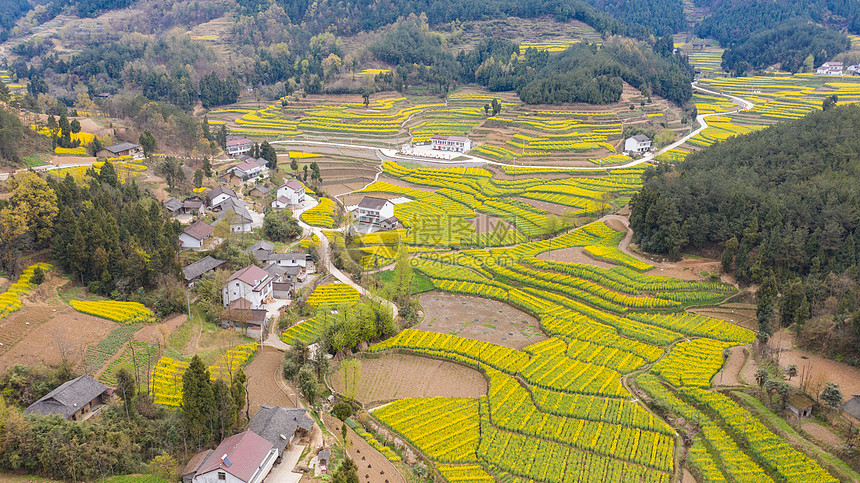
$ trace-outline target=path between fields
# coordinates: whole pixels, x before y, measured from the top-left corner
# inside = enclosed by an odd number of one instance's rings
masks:
[[[662,154],[678,147],[707,128],[706,118],[714,116],[723,116],[729,114],[751,109],[755,107],[753,103],[742,98],[699,87],[694,81],[692,88],[709,94],[726,97],[739,106],[737,110],[697,115],[696,119],[699,125],[697,129],[693,130],[678,140],[653,153],[649,153],[639,159],[621,165],[609,166],[586,166],[580,167],[539,165],[515,165],[522,168],[553,169],[577,171],[598,171],[624,169],[630,168],[649,161]],[[317,145],[369,150],[375,151],[380,160],[406,161],[430,164],[462,165],[475,164],[487,164],[495,166],[512,166],[509,164],[503,163],[472,155],[462,155],[467,159],[455,161],[400,155],[395,150],[355,144],[337,143],[318,141],[281,140],[283,141],[274,141],[270,144],[301,145]]]
[[[315,203],[300,210],[296,210],[293,215],[303,229],[311,232],[316,235],[320,239],[321,249],[319,254],[321,262],[323,263],[329,273],[334,276],[337,280],[350,286],[357,290],[360,294],[368,297],[381,304],[389,306],[392,311],[393,319],[397,317],[399,312],[397,307],[394,303],[369,292],[363,287],[359,285],[332,264],[330,257],[329,242],[322,229],[317,227],[313,227],[300,220],[300,215],[305,211],[314,207],[318,203]],[[340,228],[332,231],[339,231],[344,228]]]

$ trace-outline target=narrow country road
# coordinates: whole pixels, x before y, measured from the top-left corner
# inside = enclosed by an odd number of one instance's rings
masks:
[[[369,292],[363,287],[356,283],[331,263],[329,243],[328,239],[321,228],[312,227],[300,220],[300,215],[317,204],[314,199],[314,203],[293,212],[293,216],[295,217],[302,229],[310,232],[316,235],[320,239],[321,249],[319,254],[320,260],[330,274],[334,276],[337,280],[354,288],[361,294],[381,304],[387,305],[391,308],[394,319],[397,317],[399,312],[397,306],[392,302],[377,296]]]
[[[698,115],[696,119],[699,125],[697,129],[693,130],[678,140],[656,152],[649,153],[638,159],[622,165],[585,167],[538,165],[515,165],[524,168],[543,168],[576,171],[595,171],[627,169],[649,161],[662,154],[678,147],[707,128],[706,118],[714,116],[721,116],[753,108],[754,104],[742,98],[703,88],[693,83],[691,88],[706,93],[726,97],[739,106],[738,110],[723,112],[718,112]],[[340,147],[375,151],[381,160],[389,159],[423,163],[450,165],[479,164],[487,164],[497,166],[511,166],[510,164],[502,163],[472,155],[463,155],[461,159],[456,161],[400,155],[395,150],[355,144],[334,143],[319,141],[282,140],[284,141],[273,141],[272,144],[298,145]]]

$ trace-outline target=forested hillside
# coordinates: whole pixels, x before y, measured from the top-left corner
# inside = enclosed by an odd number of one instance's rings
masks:
[[[848,0],[776,0],[736,0],[720,2],[710,15],[695,28],[695,34],[701,38],[710,37],[717,39],[726,49],[723,59],[723,68],[741,75],[750,69],[762,69],[772,64],[783,63],[783,70],[798,71],[806,57],[813,55],[815,66],[850,47],[846,37],[838,31],[844,29],[854,33],[860,32],[860,2]],[[820,25],[804,25],[811,23]]]
[[[644,250],[676,256],[683,251],[717,245],[723,249],[722,261],[725,269],[732,271],[740,282],[762,284],[784,294],[779,319],[783,325],[805,322],[810,316],[826,316],[825,340],[811,336],[806,339],[842,353],[860,338],[859,286],[860,276],[860,192],[857,181],[860,175],[860,106],[850,105],[821,111],[753,133],[734,138],[689,155],[686,161],[674,168],[663,166],[649,172],[643,189],[632,201],[631,226],[634,230],[634,239]],[[760,308],[760,316],[768,328],[772,321]],[[858,356],[855,344],[850,352],[854,358]]]

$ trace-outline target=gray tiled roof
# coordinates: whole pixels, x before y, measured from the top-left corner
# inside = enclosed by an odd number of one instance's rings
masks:
[[[64,383],[34,403],[25,410],[25,414],[40,414],[44,415],[57,414],[67,418],[75,413],[88,403],[99,397],[107,390],[106,386],[98,382],[88,375],[84,375]]]
[[[314,421],[306,415],[306,409],[262,405],[249,424],[248,429],[270,442],[282,453],[288,442],[299,428],[309,431],[313,428]],[[284,435],[287,439],[283,439],[280,435]]]
[[[115,154],[132,149],[141,148],[138,144],[127,142],[122,142],[117,144],[116,144],[106,148],[109,151]]]
[[[860,419],[860,396],[856,395],[844,403],[841,407],[844,411],[855,418]]]
[[[209,271],[214,269],[223,264],[226,260],[220,260],[212,257],[212,256],[208,256],[187,266],[182,269],[186,281],[191,281]]]
[[[182,202],[175,198],[171,198],[163,203],[164,207],[171,212],[175,212],[182,208],[183,204]]]

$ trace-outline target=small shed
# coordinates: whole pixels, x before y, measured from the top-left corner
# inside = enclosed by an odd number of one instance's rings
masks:
[[[213,451],[210,448],[209,450],[205,450],[198,453],[188,462],[182,471],[181,475],[183,483],[191,483],[198,470]]]
[[[330,462],[331,454],[330,450],[327,448],[322,448],[317,455],[320,470],[322,473],[326,473],[328,467]]]
[[[788,409],[798,417],[798,418],[807,417],[811,415],[814,402],[809,398],[801,394],[795,394],[789,397],[787,404]]]

